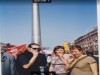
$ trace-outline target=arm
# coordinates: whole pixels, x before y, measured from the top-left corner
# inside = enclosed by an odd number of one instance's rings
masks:
[[[67,66],[68,63],[66,59],[65,60],[63,56],[60,56],[60,58],[65,65]]]
[[[64,58],[63,56],[61,57],[60,58],[65,65],[64,70],[67,71],[69,70],[69,64],[67,60],[65,59]]]
[[[35,56],[31,56],[33,57],[29,60],[29,63],[23,65],[23,68],[27,69],[33,64],[34,64],[35,61],[38,55],[38,52],[34,51],[32,51],[32,54]]]
[[[71,55],[67,56],[67,60],[66,58],[65,60],[66,56],[64,59],[64,56],[62,55],[60,55],[60,59],[62,60],[65,65],[65,68],[64,66],[65,71],[68,71],[70,69],[70,65],[73,61],[74,59],[73,55]]]
[[[93,64],[90,64],[91,69],[93,73],[93,75],[98,75],[97,68],[97,64],[95,63],[91,63]]]
[[[23,65],[23,68],[28,69],[35,61],[37,56],[33,56],[30,60],[28,64]]]

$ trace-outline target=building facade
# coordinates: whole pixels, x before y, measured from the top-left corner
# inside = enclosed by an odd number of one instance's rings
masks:
[[[98,31],[96,26],[94,29],[93,27],[93,30],[86,34],[82,36],[81,36],[74,41],[74,44],[80,45],[84,50],[86,53],[87,49],[89,51],[94,51],[94,55],[95,53],[97,56],[98,52]]]

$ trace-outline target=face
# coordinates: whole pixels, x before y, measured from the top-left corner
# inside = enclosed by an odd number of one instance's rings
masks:
[[[60,54],[64,54],[64,49],[60,48],[56,50],[56,54],[59,55]]]
[[[77,50],[79,49],[73,49],[75,50],[71,50],[72,55],[76,58],[80,57],[82,55],[82,51]]]
[[[40,47],[36,45],[31,45],[31,48],[28,47],[28,51],[30,52],[35,51],[39,52]]]

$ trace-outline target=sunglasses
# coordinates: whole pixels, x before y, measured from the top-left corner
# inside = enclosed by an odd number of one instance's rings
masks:
[[[40,48],[31,48],[34,50],[40,50]]]

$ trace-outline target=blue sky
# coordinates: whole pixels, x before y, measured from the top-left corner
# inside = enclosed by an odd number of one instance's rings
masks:
[[[53,2],[52,0],[52,3],[42,3],[39,5],[40,9],[40,16],[41,32],[42,46],[45,47],[50,47],[51,49],[57,45],[63,45],[63,43],[65,40],[72,43],[74,40],[83,35],[87,33],[93,29],[97,24],[97,17],[96,2],[92,3],[91,2],[83,3],[77,3],[71,2],[73,3],[69,3],[66,1],[65,3],[61,2],[57,3],[57,1]],[[5,43],[9,42],[17,45],[24,44],[24,43],[29,44],[31,41],[31,36],[32,16],[32,5],[31,0],[30,2],[24,3],[21,2],[15,3],[8,2],[10,3],[4,2],[0,3],[0,34],[1,42],[5,42]]]

